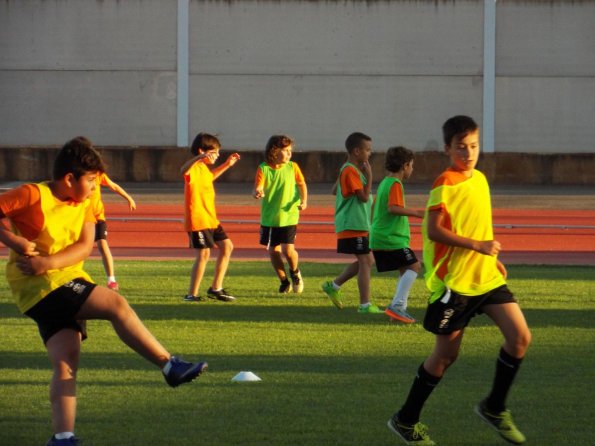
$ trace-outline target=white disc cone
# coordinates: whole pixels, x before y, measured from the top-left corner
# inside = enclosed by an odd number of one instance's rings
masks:
[[[241,371],[241,372],[234,376],[231,381],[238,382],[248,382],[261,381],[261,379],[257,375],[250,371]]]

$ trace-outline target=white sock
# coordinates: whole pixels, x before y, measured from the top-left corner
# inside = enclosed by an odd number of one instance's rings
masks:
[[[399,279],[391,305],[393,307],[399,307],[405,310],[407,306],[407,302],[410,290],[414,283],[417,277],[417,272],[408,269]]]
[[[109,276],[107,280],[109,281],[107,282],[116,282],[116,280],[115,276]]]
[[[63,439],[67,439],[75,436],[73,432],[60,432],[62,433],[58,433],[54,434],[55,438],[59,440]]]
[[[368,308],[371,304],[369,301],[368,303],[360,304],[360,308]]]
[[[333,281],[331,282],[334,290],[340,290],[340,286],[335,283],[335,281]]]

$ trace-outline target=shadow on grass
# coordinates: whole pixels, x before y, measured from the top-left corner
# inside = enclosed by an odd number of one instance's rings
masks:
[[[410,311],[420,319],[420,323],[408,326],[390,322],[384,314],[362,315],[357,313],[356,308],[337,309],[331,305],[327,307],[290,305],[239,305],[214,302],[203,303],[155,304],[134,304],[133,307],[142,320],[151,321],[179,320],[183,321],[275,323],[298,323],[373,326],[383,326],[392,325],[396,328],[420,328],[425,308],[410,307]],[[546,327],[591,328],[595,315],[595,310],[526,309],[522,310],[531,328]],[[0,319],[26,317],[21,315],[13,304],[0,303]],[[488,326],[494,324],[485,316],[476,316],[469,326]]]

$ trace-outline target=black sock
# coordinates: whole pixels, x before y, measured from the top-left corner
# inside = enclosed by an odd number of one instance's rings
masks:
[[[288,278],[286,277],[282,278],[284,279],[280,279],[281,283],[285,285],[290,283]]]
[[[524,358],[517,358],[513,357],[501,349],[496,364],[496,368],[495,375],[491,392],[485,401],[485,403],[489,411],[497,413],[505,410],[505,401],[510,388]]]
[[[410,390],[409,394],[404,404],[398,413],[399,421],[405,424],[416,424],[419,420],[421,411],[426,401],[434,389],[440,381],[442,377],[436,377],[428,373],[424,368],[422,363],[419,368]]]
[[[292,278],[298,277],[296,276],[298,275],[300,271],[299,268],[295,270],[296,271],[290,269],[290,274]]]

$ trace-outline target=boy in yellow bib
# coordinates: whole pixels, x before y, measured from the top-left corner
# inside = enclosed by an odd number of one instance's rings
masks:
[[[96,177],[105,170],[102,160],[87,138],[78,137],[64,144],[54,163],[53,180],[37,184],[26,184],[0,195],[0,241],[10,249],[6,272],[7,279],[19,310],[36,322],[53,368],[53,375],[50,385],[50,397],[54,433],[46,446],[79,445],[74,433],[76,406],[76,377],[80,354],[81,341],[86,338],[85,321],[89,319],[100,319],[110,321],[121,340],[136,352],[160,368],[168,384],[173,387],[192,380],[207,368],[207,363],[188,363],[174,357],[154,338],[122,296],[107,287],[97,286],[83,269],[84,260],[90,255],[94,243],[95,219],[89,198],[96,186]],[[6,229],[3,219],[9,219],[12,231]]]
[[[465,116],[456,116],[444,122],[443,131],[446,153],[450,158],[451,166],[436,179],[431,190],[423,223],[425,280],[431,295],[424,321],[424,328],[436,335],[434,350],[419,368],[407,398],[400,410],[388,422],[388,427],[409,445],[434,445],[427,432],[427,427],[418,421],[424,404],[448,368],[457,359],[466,326],[475,315],[485,313],[499,328],[504,338],[497,361],[493,385],[490,394],[475,407],[476,413],[508,442],[522,445],[526,438],[515,426],[511,414],[505,407],[505,400],[530,343],[531,334],[519,305],[506,285],[506,270],[496,257],[501,249],[499,241],[494,241],[489,187],[484,175],[475,169],[479,156],[479,128],[472,118]]]

